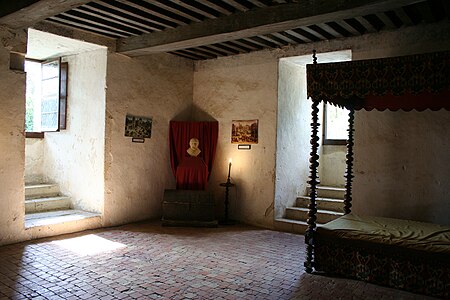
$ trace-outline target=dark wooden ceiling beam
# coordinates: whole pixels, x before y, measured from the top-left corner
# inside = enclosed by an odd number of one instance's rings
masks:
[[[204,18],[205,17],[195,12],[193,12],[175,3],[166,1],[163,4],[163,2],[147,0],[143,1],[149,2],[154,5],[174,13],[189,19],[192,21],[197,22],[201,22]]]
[[[245,39],[241,39],[237,40],[231,41],[225,43],[230,43],[234,44],[239,47],[242,47],[242,49],[247,49],[251,51],[254,50],[260,50],[264,48],[266,46],[262,46],[252,41]]]
[[[208,18],[214,19],[218,17],[219,16],[213,12],[216,10],[213,10],[207,6],[200,4],[202,3],[197,3],[194,1],[173,0],[172,0],[171,2],[172,2],[183,7],[195,12]]]
[[[276,48],[280,46],[269,39],[265,38],[264,38],[261,36],[253,36],[255,37],[250,37],[245,39],[245,40],[250,41],[258,45],[262,48]]]
[[[208,46],[201,46],[197,48],[203,50],[212,54],[215,54],[217,56],[228,56],[228,53],[225,52],[220,50],[215,49],[211,48],[208,44]]]
[[[344,37],[341,33],[336,30],[331,26],[329,24],[323,23],[321,24],[317,24],[317,26],[318,26],[322,29],[330,34],[335,38],[340,38]]]
[[[252,3],[254,6],[259,7],[267,7],[268,5],[263,2],[264,1],[254,0],[248,0],[248,2]]]
[[[188,49],[186,49],[180,50],[180,52],[193,54],[198,56],[201,57],[203,58],[201,59],[208,59],[215,58],[218,56],[207,53],[206,53],[200,50],[192,48]]]
[[[367,19],[362,16],[358,16],[354,18],[365,28],[368,33],[373,33],[378,31]]]
[[[0,8],[1,13],[10,12],[6,15],[0,17],[0,24],[15,29],[28,27],[38,22],[61,13],[82,5],[91,1],[89,0],[74,0],[56,1],[52,0],[26,1],[22,0],[18,1],[9,0],[7,1],[1,1]]]
[[[295,44],[302,43],[304,42],[294,36],[291,35],[285,32],[280,32],[282,33],[272,33],[273,36],[283,40],[289,44]]]
[[[152,27],[154,31],[160,31],[166,28],[166,26],[160,24],[141,15],[116,6],[114,6],[104,2],[100,2],[98,3],[89,3],[89,6],[96,7],[102,10],[106,10],[111,12],[112,13],[116,13],[120,14],[129,18],[133,18],[135,20]]]
[[[126,37],[127,35],[122,33],[111,30],[100,28],[97,26],[95,26],[83,23],[79,21],[75,21],[67,18],[68,17],[62,16],[59,17],[57,16],[53,17],[47,19],[49,20],[54,20],[59,22],[60,23],[67,25],[76,26],[74,27],[82,28],[89,31],[90,30],[94,30],[92,31],[103,33],[109,36],[122,37]]]
[[[84,13],[83,14],[97,18],[101,18],[112,23],[114,23],[134,29],[142,32],[143,33],[149,33],[150,31],[145,29],[142,25],[140,26],[136,26],[131,22],[127,20],[123,21],[119,18],[116,16],[111,17],[106,14],[97,13],[90,10],[84,7],[78,7],[80,8],[75,8],[71,10],[82,13]]]
[[[389,29],[389,30],[397,28],[393,21],[390,19],[388,15],[387,15],[383,12],[379,13],[377,13],[376,16],[385,24],[384,29]]]
[[[106,37],[114,39],[116,39],[121,36],[109,33],[105,31],[92,28],[88,29],[85,28],[76,23],[70,24],[49,18],[48,17],[45,21],[37,23],[40,24],[50,24],[56,28],[60,28],[57,30],[52,32],[59,35],[59,31],[61,27],[66,28],[74,29],[74,28],[83,32],[100,36],[103,38]],[[92,42],[96,43],[97,41],[92,40],[91,42]],[[37,29],[39,29],[39,24]]]
[[[354,36],[360,35],[360,32],[344,20],[337,20],[336,23],[344,29]]]
[[[185,48],[189,48],[243,38],[268,34],[314,24],[320,24],[353,17],[370,14],[393,9],[421,1],[422,0],[351,0],[343,1],[337,0],[320,2],[312,5],[311,0],[262,8],[237,13],[217,19],[210,19],[203,22],[180,27],[162,32],[149,33],[138,37],[131,37],[119,40],[117,44],[117,51],[131,56],[142,55],[152,53],[172,51]],[[187,6],[187,1],[174,1]]]
[[[229,6],[228,9],[221,6],[215,3],[208,0],[197,0],[198,2],[215,10],[225,15],[231,15],[235,9],[234,8]]]
[[[249,10],[249,8],[236,1],[232,0],[221,0],[224,2],[230,5],[231,6],[235,7],[237,10],[241,11],[245,11]]]
[[[237,50],[230,47],[226,46],[222,44],[211,44],[213,45],[208,45],[207,47],[212,49],[226,53],[228,55],[233,55],[241,53],[242,51]]]
[[[298,28],[306,32],[310,35],[314,37],[315,37],[316,40],[326,40],[327,38],[320,33],[315,30],[314,30],[307,26],[302,26],[304,27]]]
[[[150,20],[154,23],[163,27],[164,29],[169,28],[173,28],[177,27],[177,24],[173,22],[157,16],[151,13],[144,9],[136,7],[132,5],[133,3],[127,1],[123,2],[107,0],[98,2],[101,5],[121,12],[126,13],[144,20]]]
[[[124,26],[113,24],[109,22],[102,18],[93,17],[91,18],[87,18],[80,13],[76,11],[67,11],[69,12],[59,14],[55,17],[64,17],[68,18],[72,20],[76,20],[80,21],[85,24],[91,24],[97,27],[108,30],[112,30],[116,32],[124,34],[125,36],[129,36],[133,35],[135,36],[140,34],[141,32],[133,29],[127,28]]]
[[[394,11],[397,16],[402,22],[405,26],[409,26],[414,25],[414,23],[413,21],[403,8],[397,8],[399,9],[395,9]]]
[[[284,31],[287,33],[293,36],[294,36],[299,39],[306,43],[315,41],[302,34],[293,30],[286,30],[288,31]]]
[[[270,41],[272,41],[281,46],[285,46],[292,42],[287,39],[287,38],[281,35],[280,37],[277,33],[270,33],[272,34],[268,34],[261,37],[267,37]]]
[[[145,24],[138,18],[134,18],[122,13],[113,12],[102,9],[98,7],[92,6],[94,4],[90,3],[82,6],[76,9],[80,9],[84,11],[88,11],[96,13],[101,15],[102,16],[106,15],[106,16],[110,17],[115,18],[123,22],[129,23],[152,32],[155,30],[160,30],[160,28],[158,27],[151,26],[147,24]]]
[[[169,12],[164,12],[164,10],[147,2],[142,2],[142,6],[132,1],[124,0],[117,0],[115,1],[120,2],[137,9],[142,10],[142,11],[151,15],[157,16],[159,18],[167,20],[167,21],[175,23],[179,25],[185,25],[189,24],[189,21],[184,18],[177,17],[173,14]]]
[[[170,52],[168,53],[173,54],[182,57],[195,60],[201,60],[205,59],[204,57],[196,55],[190,54],[192,53],[185,52],[182,50],[178,51],[176,51]]]
[[[247,53],[252,51],[253,49],[253,48],[245,46],[246,45],[241,45],[237,43],[231,42],[225,42],[220,44],[220,45],[224,45],[231,48],[236,50],[240,52],[238,53]]]

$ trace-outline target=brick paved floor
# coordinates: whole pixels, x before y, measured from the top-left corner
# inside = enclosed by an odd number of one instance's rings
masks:
[[[224,228],[164,228],[154,223],[145,223],[92,231],[0,247],[0,299],[209,299],[400,299],[425,299],[422,296],[352,280],[305,274],[303,270],[304,252],[303,236],[266,230],[244,226],[232,226]]]

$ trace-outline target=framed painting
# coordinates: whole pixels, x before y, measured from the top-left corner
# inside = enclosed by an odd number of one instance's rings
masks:
[[[152,123],[152,118],[134,116],[130,115],[126,115],[125,128],[125,136],[130,137],[137,139],[142,139],[149,138],[151,137]]]
[[[258,120],[256,119],[254,120],[232,120],[232,124],[231,143],[234,144],[258,144]]]

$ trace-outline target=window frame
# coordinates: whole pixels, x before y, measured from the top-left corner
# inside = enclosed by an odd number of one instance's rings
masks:
[[[324,103],[323,108],[323,121],[322,140],[322,144],[325,145],[338,145],[342,146],[347,144],[348,138],[346,139],[327,139],[327,103]]]
[[[67,112],[68,104],[67,106],[68,86],[68,80],[69,76],[68,73],[69,71],[68,62],[62,62],[60,57],[55,59],[49,60],[40,60],[28,58],[25,58],[25,61],[29,61],[38,63],[42,64],[57,60],[59,61],[59,71],[58,110],[57,119],[58,126],[56,130],[43,130],[38,132],[34,132],[25,131],[25,138],[44,138],[46,132],[59,132],[63,130],[67,129]]]

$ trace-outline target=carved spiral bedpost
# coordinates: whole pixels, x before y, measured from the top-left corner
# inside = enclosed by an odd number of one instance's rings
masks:
[[[354,177],[353,174],[353,163],[354,157],[353,159],[354,133],[354,109],[350,107],[349,112],[349,119],[348,137],[347,146],[346,163],[347,165],[345,178],[346,178],[344,205],[344,213],[348,215],[351,211],[352,191],[352,181]]]
[[[314,265],[313,263],[314,247],[314,233],[316,228],[317,212],[316,204],[317,192],[317,185],[319,184],[318,175],[319,157],[318,152],[319,142],[318,129],[320,125],[318,121],[319,112],[319,108],[318,108],[320,101],[313,99],[312,108],[312,121],[311,125],[312,131],[310,143],[311,143],[310,164],[310,180],[308,181],[310,188],[310,203],[308,206],[309,209],[307,222],[308,226],[305,234],[306,254],[306,261],[304,265],[307,273],[312,273]],[[313,50],[313,63],[317,64],[316,50]]]

